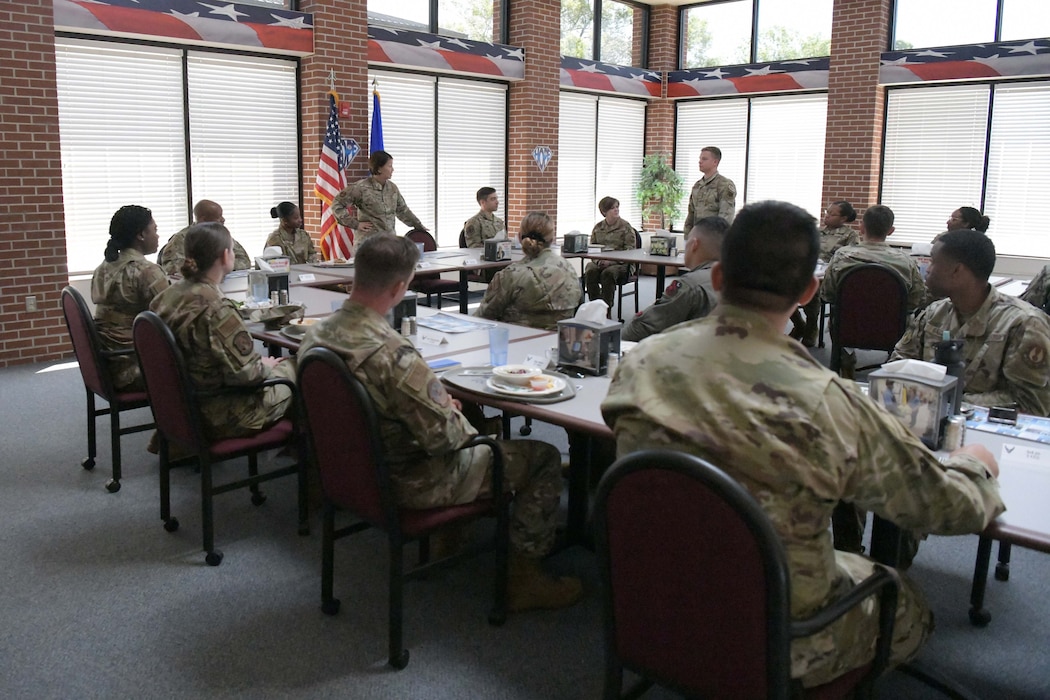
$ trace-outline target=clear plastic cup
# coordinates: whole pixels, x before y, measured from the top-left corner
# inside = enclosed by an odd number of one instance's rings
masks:
[[[505,327],[495,327],[489,329],[490,355],[490,362],[493,367],[507,364],[509,337],[509,329]]]

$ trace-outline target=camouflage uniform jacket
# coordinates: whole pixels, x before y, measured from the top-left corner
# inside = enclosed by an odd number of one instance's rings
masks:
[[[271,372],[254,348],[254,343],[234,304],[214,284],[183,279],[170,287],[153,300],[150,307],[170,328],[182,353],[189,376],[197,389],[215,389],[226,386],[246,386],[256,384],[271,376]],[[201,409],[206,428],[211,436],[247,434],[261,430],[269,423],[267,407],[262,404],[263,391],[206,398],[202,400]]]
[[[926,301],[927,293],[925,283],[915,261],[907,254],[891,247],[884,242],[862,242],[856,245],[845,247],[836,252],[829,263],[820,287],[821,299],[833,304],[837,301],[839,284],[847,271],[861,264],[872,263],[881,264],[898,272],[904,280],[907,292],[907,308],[909,312],[921,307]]]
[[[699,179],[692,188],[689,200],[686,219],[682,229],[687,233],[692,229],[693,225],[701,219],[710,216],[722,216],[727,222],[732,223],[735,213],[736,188],[733,181],[716,172],[710,179]]]
[[[464,234],[466,247],[471,248],[483,247],[484,241],[494,238],[498,232],[507,230],[504,221],[490,212],[479,212],[464,223]]]
[[[158,263],[170,277],[178,277],[182,275],[181,269],[184,259],[184,242],[186,234],[190,227],[185,227],[171,237],[158,255]],[[242,270],[251,269],[252,261],[243,247],[234,239],[235,265],[234,270]]]
[[[822,261],[829,262],[834,254],[841,248],[858,244],[860,241],[858,232],[846,225],[835,228],[824,228],[820,230],[820,252],[819,256]]]
[[[315,261],[318,255],[311,238],[305,230],[299,229],[290,232],[282,227],[278,227],[270,234],[265,243],[265,247],[277,246],[281,248],[284,254],[290,258],[291,264],[303,264]]]
[[[309,329],[300,348],[300,356],[314,346],[327,347],[342,357],[353,375],[363,383],[373,401],[380,425],[380,435],[389,468],[401,505],[427,507],[444,499],[433,497],[463,480],[452,477],[470,469],[473,460],[489,458],[487,449],[457,450],[477,433],[460,411],[455,408],[449,395],[410,341],[394,331],[384,317],[355,301],[347,300],[335,313]],[[459,503],[472,500],[480,490],[486,469],[476,470]]]
[[[1020,296],[1021,299],[1033,305],[1042,310],[1047,309],[1047,302],[1050,301],[1050,265],[1046,265],[1040,272],[1030,283],[1026,289]]]
[[[515,262],[497,273],[487,288],[476,315],[485,318],[550,330],[557,329],[557,321],[572,317],[582,298],[578,275],[569,261],[555,254],[549,249],[545,249],[534,258],[526,258]]]
[[[1005,295],[990,286],[989,294],[980,308],[967,319],[960,318],[950,299],[942,299],[933,303],[915,317],[894,350],[891,359],[909,358],[934,361],[934,343],[941,342],[945,330],[952,338],[965,340],[964,357],[966,363],[964,396],[967,401],[982,406],[1007,405],[1016,402],[1023,412],[1041,416],[1050,415],[1050,390],[1047,361],[1050,350],[1050,324],[1043,312],[1022,301]]]
[[[622,331],[622,339],[630,341],[638,341],[685,321],[700,318],[709,314],[716,304],[718,297],[711,283],[711,270],[715,261],[708,261],[698,266],[669,285],[662,296],[655,303],[627,322]]]
[[[754,312],[722,303],[710,315],[649,338],[622,359],[601,410],[616,434],[618,455],[655,447],[682,451],[706,459],[741,483],[762,506],[786,547],[791,583],[791,615],[796,619],[807,617],[843,595],[851,585],[849,577],[836,563],[829,526],[833,509],[839,500],[852,502],[908,529],[944,534],[978,533],[1004,509],[995,480],[978,460],[963,454],[941,464],[902,423],[860,392],[852,381],[841,379],[814,360],[805,348]],[[799,678],[824,664],[834,665],[840,641],[849,633],[836,623],[822,632],[792,643],[792,675]]]
[[[604,219],[595,224],[590,235],[589,245],[602,246],[603,250],[621,251],[634,249],[637,247],[636,230],[625,220],[621,218],[615,224],[611,225]]]
[[[102,349],[108,352],[133,348],[132,327],[135,316],[140,312],[146,310],[154,297],[169,286],[167,277],[161,268],[145,259],[141,252],[133,248],[126,248],[120,252],[116,261],[111,262],[105,261],[94,271],[91,287],[91,298],[96,307],[94,316]],[[114,388],[121,390],[140,387],[140,373],[137,360],[134,354],[110,357],[107,364]]]
[[[391,181],[381,184],[370,176],[347,187],[334,198],[331,211],[339,223],[355,230],[355,242],[360,243],[368,237],[377,233],[395,233],[395,217],[414,229],[423,227],[422,223],[407,206],[396,185]],[[358,230],[360,222],[370,222],[375,227],[367,233]],[[357,217],[351,216],[346,208],[352,205],[357,209]]]

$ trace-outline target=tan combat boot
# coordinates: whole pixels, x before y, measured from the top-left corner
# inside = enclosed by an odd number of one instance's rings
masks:
[[[582,586],[578,578],[564,577],[555,578],[546,574],[541,568],[539,560],[527,557],[513,551],[510,555],[508,575],[508,608],[512,613],[535,609],[558,609],[574,605],[582,596]]]

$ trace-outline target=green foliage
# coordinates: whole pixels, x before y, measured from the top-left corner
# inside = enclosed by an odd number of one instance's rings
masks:
[[[668,229],[677,213],[685,193],[684,184],[678,173],[670,166],[668,156],[664,154],[652,154],[644,157],[640,181],[637,192],[637,199],[644,217],[654,214],[659,214],[661,218],[661,228]]]
[[[894,51],[901,51],[910,50],[916,47],[912,43],[901,39],[897,39],[894,43]]]
[[[825,38],[818,34],[803,36],[799,31],[781,26],[774,26],[762,32],[759,36],[757,58],[758,62],[766,62],[826,56],[830,56],[830,38]]]
[[[590,0],[562,0],[561,7],[561,54],[581,58],[591,58],[594,20],[593,8]]]

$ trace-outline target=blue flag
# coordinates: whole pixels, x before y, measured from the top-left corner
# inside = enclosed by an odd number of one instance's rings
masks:
[[[369,142],[370,146],[370,154],[380,150],[385,150],[384,145],[382,121],[380,105],[381,103],[377,85],[373,84],[373,109]]]

